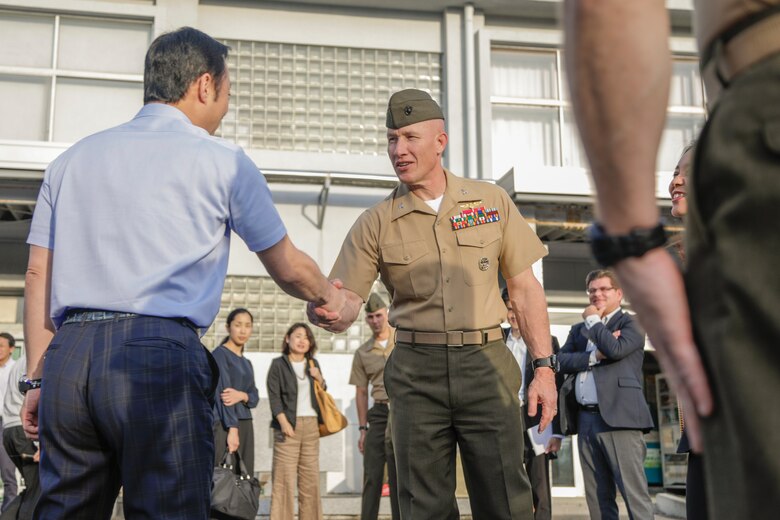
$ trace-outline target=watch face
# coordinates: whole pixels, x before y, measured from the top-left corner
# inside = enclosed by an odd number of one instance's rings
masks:
[[[20,392],[24,395],[30,390],[36,389],[41,387],[41,379],[31,380],[27,379],[26,376],[22,376],[18,382],[18,388]]]

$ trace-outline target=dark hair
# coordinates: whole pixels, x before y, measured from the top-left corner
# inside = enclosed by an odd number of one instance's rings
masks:
[[[282,351],[284,355],[290,355],[290,348],[286,338],[299,328],[303,328],[305,331],[310,344],[310,347],[308,351],[305,355],[306,359],[311,359],[316,351],[317,347],[315,338],[311,329],[307,324],[300,322],[293,324],[287,331],[282,341]]]
[[[680,154],[680,158],[686,154],[686,153],[696,147],[697,141],[696,139],[695,139],[691,141],[686,145],[685,146]]]
[[[614,288],[618,289],[622,288],[615,274],[612,270],[608,269],[599,269],[590,272],[587,274],[585,282],[586,284],[586,290],[588,289],[591,282],[597,279],[607,277],[605,278],[609,278]]]
[[[226,319],[226,324],[229,328],[230,325],[235,319],[238,315],[242,314],[246,314],[250,317],[250,321],[253,323],[254,319],[252,313],[248,310],[244,308],[237,308],[230,312]],[[220,345],[225,345],[230,338],[229,334],[228,336],[223,337],[225,338],[220,342]]]
[[[245,308],[237,308],[230,312],[226,319],[226,325],[229,326],[235,319],[239,314],[246,314],[250,317],[250,321],[254,321],[253,315],[250,311]]]
[[[509,292],[507,287],[505,287],[502,291],[501,297],[505,304],[509,302],[510,300]]]
[[[144,103],[155,102],[174,103],[182,99],[192,83],[204,73],[210,73],[214,78],[217,95],[219,95],[220,82],[226,71],[226,58],[230,48],[204,33],[191,27],[183,27],[174,31],[162,34],[153,41],[146,54],[144,72]]]
[[[10,347],[14,347],[15,345],[15,339],[11,334],[6,332],[2,332],[1,334],[0,332],[0,337],[7,339]]]

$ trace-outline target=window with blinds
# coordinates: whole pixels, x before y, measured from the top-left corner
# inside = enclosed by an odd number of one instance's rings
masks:
[[[570,103],[561,49],[496,46],[491,49],[491,92],[493,177],[500,178],[513,166],[547,166],[587,168],[587,161],[582,148]],[[672,170],[684,145],[691,141],[699,132],[705,120],[703,87],[698,72],[698,63],[694,58],[676,57],[674,63],[667,122],[658,158],[658,169],[664,171]]]

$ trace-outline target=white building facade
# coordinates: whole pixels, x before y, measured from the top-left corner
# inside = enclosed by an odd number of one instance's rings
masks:
[[[427,90],[444,108],[450,140],[445,165],[457,175],[497,182],[508,191],[551,252],[536,268],[549,297],[552,332],[562,341],[586,304],[584,276],[592,267],[583,231],[592,218],[592,194],[566,88],[558,0],[396,0],[391,6],[368,0],[307,0],[275,2],[239,0],[0,0],[0,328],[21,337],[23,279],[27,256],[26,237],[40,182],[47,164],[79,138],[130,119],[142,104],[143,57],[150,42],[163,32],[189,24],[230,45],[229,66],[233,83],[231,105],[218,134],[241,145],[265,174],[293,242],[313,257],[327,274],[352,223],[364,209],[383,198],[397,182],[386,154],[384,119],[389,94],[410,87]],[[221,312],[203,342],[213,348],[224,335],[224,318],[233,307],[248,307],[255,315],[256,332],[248,348],[261,393],[265,395],[265,369],[280,350],[282,336],[292,322],[305,321],[302,304],[284,295],[272,282],[255,256],[234,236]],[[691,0],[668,0],[673,28],[670,42],[675,61],[667,124],[658,161],[658,205],[668,207],[666,187],[681,149],[697,135],[706,117],[691,24]],[[361,471],[353,388],[347,384],[352,353],[369,333],[361,320],[344,335],[317,334],[324,375],[353,423],[345,433],[323,440],[324,483],[330,492],[360,492]],[[555,495],[582,494],[576,451],[569,441],[553,467]],[[259,470],[270,471],[266,411],[257,418]]]

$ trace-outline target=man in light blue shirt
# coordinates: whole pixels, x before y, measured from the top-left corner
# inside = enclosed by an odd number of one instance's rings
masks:
[[[147,52],[144,77],[144,106],[132,121],[81,140],[53,161],[45,173],[28,240],[31,247],[25,291],[25,328],[28,388],[23,413],[25,432],[42,440],[41,497],[35,514],[41,518],[109,518],[120,486],[124,486],[123,503],[127,517],[207,519],[213,461],[211,398],[217,378],[209,353],[200,344],[198,331],[209,326],[217,314],[226,273],[231,231],[239,235],[286,292],[307,301],[324,303],[335,317],[346,302],[341,291],[329,284],[312,259],[293,245],[273,204],[266,181],[240,147],[212,136],[229,107],[230,81],[225,61],[228,48],[200,31],[186,27],[158,37]]]

